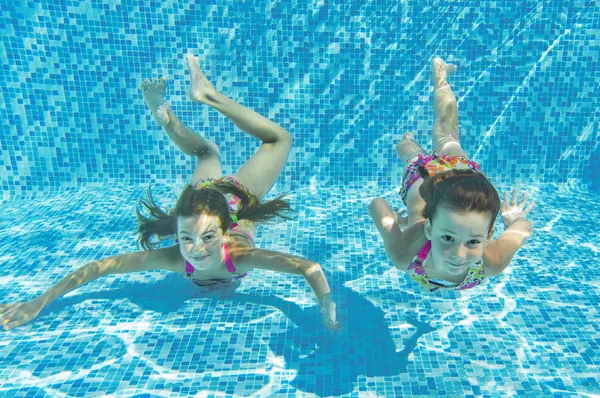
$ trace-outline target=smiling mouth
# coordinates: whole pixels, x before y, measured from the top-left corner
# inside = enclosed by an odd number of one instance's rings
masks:
[[[192,260],[197,261],[202,261],[206,259],[207,257],[208,259],[208,255],[200,257],[192,257]]]

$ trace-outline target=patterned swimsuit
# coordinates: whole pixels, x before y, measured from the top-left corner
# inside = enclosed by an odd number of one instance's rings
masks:
[[[483,268],[483,260],[471,265],[464,280],[458,284],[452,284],[443,280],[431,279],[426,276],[423,265],[428,254],[431,248],[431,241],[427,241],[427,242],[414,259],[412,263],[406,272],[408,273],[410,278],[418,283],[422,287],[429,290],[431,293],[443,288],[454,290],[463,290],[472,288],[482,284],[488,279]]]
[[[401,186],[400,195],[402,200],[406,205],[406,196],[411,186],[421,178],[419,171],[419,166],[423,166],[432,177],[440,172],[456,169],[462,170],[466,169],[481,173],[480,166],[476,163],[462,156],[452,156],[451,154],[439,156],[434,150],[431,155],[419,154],[417,160],[408,165],[403,175]]]

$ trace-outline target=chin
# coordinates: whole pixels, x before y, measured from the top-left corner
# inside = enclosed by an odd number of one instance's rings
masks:
[[[465,264],[459,267],[457,267],[450,265],[447,267],[446,268],[446,272],[450,274],[457,275],[462,273],[469,268],[469,264],[466,264],[465,262]]]

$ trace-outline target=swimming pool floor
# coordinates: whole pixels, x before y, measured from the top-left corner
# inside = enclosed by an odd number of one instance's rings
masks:
[[[399,203],[394,191],[364,192],[355,187],[313,188],[293,193],[293,206],[299,210],[297,220],[259,227],[257,245],[263,248],[288,252],[317,260],[326,270],[343,324],[341,332],[328,332],[321,324],[314,296],[302,277],[255,270],[241,284],[223,290],[198,288],[181,276],[160,271],[106,277],[87,284],[51,304],[30,324],[0,335],[0,396],[20,397],[155,396],[423,396],[589,396],[600,393],[599,259],[600,237],[595,224],[600,217],[599,194],[561,190],[551,186],[534,191],[537,205],[532,214],[535,234],[517,254],[508,271],[485,286],[466,292],[425,293],[390,266],[376,231],[369,221],[367,205],[377,194]],[[36,199],[21,199],[0,203],[0,258],[2,303],[31,299],[75,269],[92,260],[135,250],[135,204],[147,186],[88,186],[79,190],[57,191]],[[168,202],[168,187],[157,192]]]

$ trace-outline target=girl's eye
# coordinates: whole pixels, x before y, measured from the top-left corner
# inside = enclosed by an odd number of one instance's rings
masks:
[[[470,245],[475,246],[479,244],[480,242],[476,240],[473,240],[469,242]]]
[[[446,241],[447,242],[451,241],[452,239],[453,238],[447,235],[443,235],[445,236],[442,236],[442,240]],[[447,238],[449,239],[446,239]]]
[[[181,241],[188,242],[192,241],[190,240],[192,239],[188,237],[185,237],[181,238]]]
[[[207,242],[212,241],[214,239],[214,235],[209,235],[204,237],[204,241]]]

